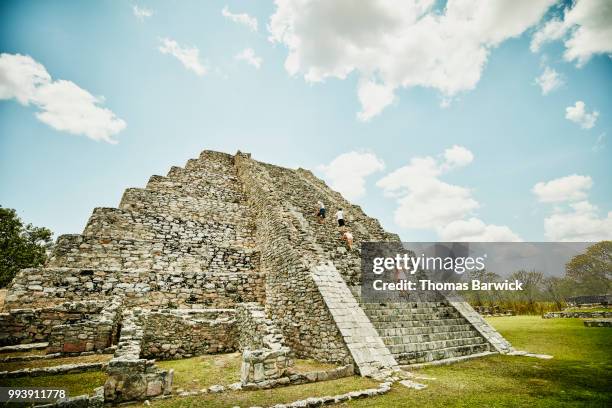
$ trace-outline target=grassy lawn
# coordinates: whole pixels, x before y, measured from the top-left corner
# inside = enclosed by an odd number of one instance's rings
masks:
[[[157,365],[165,369],[175,369],[173,387],[174,391],[180,389],[184,391],[196,391],[216,384],[227,385],[240,381],[241,353],[226,354],[208,355],[179,360],[158,361]],[[295,359],[294,371],[302,373],[313,371],[326,370],[336,367],[335,365],[321,363],[314,360]]]
[[[427,389],[416,392],[397,385],[387,395],[372,399],[350,402],[351,407],[601,407],[612,406],[612,331],[608,328],[586,328],[580,319],[542,319],[536,316],[517,316],[513,317],[497,317],[488,319],[516,348],[555,356],[553,360],[541,360],[527,357],[493,356],[452,365],[422,369],[417,372],[436,378],[432,381],[422,381],[429,385]]]
[[[537,316],[518,316],[513,317],[496,317],[488,319],[517,349],[553,355],[555,359],[547,360],[514,356],[492,356],[447,366],[424,368],[414,372],[436,378],[433,380],[418,380],[429,385],[425,390],[417,391],[396,384],[388,394],[378,397],[353,401],[339,405],[345,407],[589,407],[612,407],[612,328],[586,328],[580,319],[543,319]],[[314,396],[334,395],[377,386],[374,381],[355,376],[331,381],[279,388],[271,390],[230,392],[157,401],[151,404],[160,408],[199,407],[268,406]],[[183,360],[157,362],[162,368],[175,368],[175,389],[198,390],[214,384],[229,384],[239,380],[240,354],[232,354],[204,356]],[[105,372],[0,380],[0,386],[28,386],[49,387],[61,385],[73,395],[88,393],[105,382]],[[299,371],[317,370],[328,366],[308,360],[297,360],[296,365]]]
[[[216,384],[227,385],[237,382],[240,378],[241,356],[238,352],[229,354],[208,355],[179,360],[158,361],[156,364],[160,367],[166,369],[174,368],[173,390],[181,389],[187,391],[193,391],[202,389]]]
[[[356,390],[377,387],[377,382],[361,377],[354,376],[330,381],[293,386],[282,387],[270,390],[227,392],[220,394],[208,394],[200,396],[180,398],[175,398],[167,400],[155,401],[150,405],[159,408],[211,407],[218,408],[261,406],[265,407],[280,403],[286,403],[315,396],[334,395]]]
[[[0,379],[0,386],[5,387],[33,387],[58,388],[66,389],[71,397],[84,394],[91,394],[96,387],[103,386],[106,379],[106,373],[103,371],[97,371],[95,372],[90,372],[74,374],[70,374],[51,376],[26,377],[7,379]]]

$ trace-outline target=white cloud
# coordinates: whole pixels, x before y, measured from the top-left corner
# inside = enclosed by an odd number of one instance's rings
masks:
[[[440,229],[440,237],[443,241],[452,242],[514,242],[521,241],[521,238],[508,227],[489,224],[488,225],[478,218],[473,217],[467,220],[456,220],[444,226]]]
[[[564,82],[561,77],[559,73],[555,70],[549,67],[545,67],[544,71],[536,80],[536,84],[540,86],[543,95],[547,95],[547,94],[563,85]]]
[[[365,193],[365,178],[374,173],[384,169],[384,162],[375,155],[370,153],[352,151],[340,155],[331,161],[329,165],[323,165],[319,166],[319,170],[323,173],[325,179],[329,181],[332,188],[336,190],[349,200],[354,200],[362,197]]]
[[[473,89],[479,80],[490,50],[509,38],[518,36],[531,26],[537,23],[554,0],[537,0],[520,2],[467,0],[449,0],[442,11],[436,9],[435,0],[382,0],[363,2],[357,8],[352,0],[321,1],[299,0],[276,0],[276,10],[269,22],[270,40],[285,45],[289,51],[284,65],[290,75],[302,75],[308,82],[320,82],[330,77],[345,79],[352,71],[359,75],[358,95],[362,108],[358,115],[360,120],[368,120],[377,115],[394,100],[395,89],[419,86],[434,88],[441,93],[443,103],[449,103],[457,93]]]
[[[563,177],[546,182],[539,182],[533,187],[532,191],[537,197],[540,202],[559,202],[583,200],[587,197],[587,191],[592,187],[593,183],[591,176],[573,175]]]
[[[566,38],[564,45],[566,49],[564,53],[564,59],[568,61],[575,61],[578,66],[582,66],[595,54],[608,54],[612,53],[612,13],[612,3],[608,0],[576,0],[573,5],[565,9],[563,19],[554,19],[545,24],[541,29],[534,34],[531,44],[531,50],[537,52],[545,42]]]
[[[133,5],[133,13],[136,18],[141,21],[144,21],[144,19],[153,16],[153,11],[144,7],[140,7],[136,5]]]
[[[581,176],[576,174],[545,182],[537,183],[532,190],[540,202],[561,203],[554,208],[551,214],[544,219],[544,231],[547,238],[554,241],[595,241],[612,238],[612,212],[607,213],[607,217],[600,218],[598,214],[598,208],[588,201],[588,191],[594,185],[591,176]],[[568,202],[568,206],[562,205]]]
[[[206,75],[207,71],[206,67],[200,62],[199,55],[199,50],[197,47],[181,46],[174,40],[167,38],[160,38],[161,45],[159,47],[159,51],[164,54],[168,54],[173,56],[179,60],[183,64],[185,68],[192,71],[200,76]]]
[[[445,150],[444,155],[444,163],[442,167],[445,171],[456,167],[462,167],[467,165],[472,162],[474,157],[472,152],[466,148],[458,145],[455,145],[450,148]]]
[[[234,57],[236,60],[240,60],[244,61],[253,66],[257,69],[259,69],[263,61],[262,58],[257,56],[252,48],[246,48],[239,53]]]
[[[412,158],[408,164],[388,174],[377,182],[377,186],[384,189],[385,195],[396,199],[397,205],[394,215],[395,222],[402,228],[430,229],[436,230],[441,239],[457,241],[474,240],[478,241],[503,240],[519,240],[518,236],[505,226],[488,225],[473,216],[473,212],[481,206],[472,196],[472,191],[465,187],[449,184],[439,178],[450,170],[467,165],[473,161],[473,153],[464,147],[456,145],[448,149],[437,159],[430,156]]]
[[[586,111],[586,104],[582,101],[577,101],[574,106],[570,106],[566,108],[566,113],[565,118],[571,121],[580,125],[584,129],[591,129],[595,124],[599,115],[599,111],[593,111],[590,113]]]
[[[258,23],[256,18],[249,15],[245,13],[239,13],[235,14],[230,12],[226,5],[222,10],[222,15],[232,21],[236,23],[242,24],[246,26],[253,31],[258,31]]]
[[[554,213],[544,220],[545,237],[553,241],[593,241],[608,240],[612,239],[612,211],[608,212],[607,216],[600,218],[597,207],[591,204],[587,201],[582,201],[577,203],[571,204],[571,210]]]
[[[101,140],[110,143],[117,143],[110,137],[118,133],[126,127],[126,123],[111,111],[100,106],[104,101],[104,97],[96,97],[72,82],[64,80],[53,80],[43,65],[37,62],[29,56],[2,53],[0,57],[0,99],[10,99],[14,98],[23,105],[34,105],[41,110],[35,114],[39,120],[57,130],[79,135],[84,135],[94,140]]]

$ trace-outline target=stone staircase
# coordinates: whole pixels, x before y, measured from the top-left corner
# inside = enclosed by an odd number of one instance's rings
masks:
[[[446,301],[442,300],[434,302],[369,303],[361,304],[363,308],[391,353],[400,365],[407,365],[461,357],[490,351],[489,343],[457,310]]]

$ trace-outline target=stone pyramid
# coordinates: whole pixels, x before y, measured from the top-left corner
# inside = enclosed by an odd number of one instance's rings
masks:
[[[510,345],[467,304],[440,298],[435,301],[377,304],[361,303],[356,289],[361,282],[359,243],[369,241],[399,242],[399,237],[384,230],[376,219],[366,216],[359,206],[353,205],[305,169],[292,170],[260,162],[241,152],[234,155],[204,150],[198,159],[189,160],[184,168],[173,167],[166,177],[152,176],[145,188],[127,188],[118,208],[95,208],[82,234],[60,236],[49,261],[43,268],[21,270],[10,285],[0,323],[0,345],[48,341],[51,350],[67,353],[101,350],[121,344],[123,330],[131,340],[134,335],[125,324],[138,320],[134,316],[158,316],[142,324],[143,342],[132,353],[137,358],[176,358],[200,353],[236,350],[244,342],[265,343],[267,337],[243,339],[238,326],[250,324],[236,317],[236,311],[247,304],[276,329],[273,333],[294,356],[352,365],[359,374],[371,375],[381,369],[512,350]],[[318,199],[330,209],[342,207],[356,241],[353,250],[347,250],[332,219],[320,224],[314,216]],[[179,343],[164,327],[183,324],[191,318],[194,322]]]

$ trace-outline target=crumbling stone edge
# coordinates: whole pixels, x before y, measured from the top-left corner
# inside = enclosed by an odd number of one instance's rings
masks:
[[[13,378],[29,376],[32,377],[37,376],[50,375],[67,374],[80,373],[92,371],[98,371],[105,370],[109,363],[96,362],[95,363],[67,364],[56,366],[33,368],[28,368],[12,371],[4,371],[0,372],[0,378]]]

